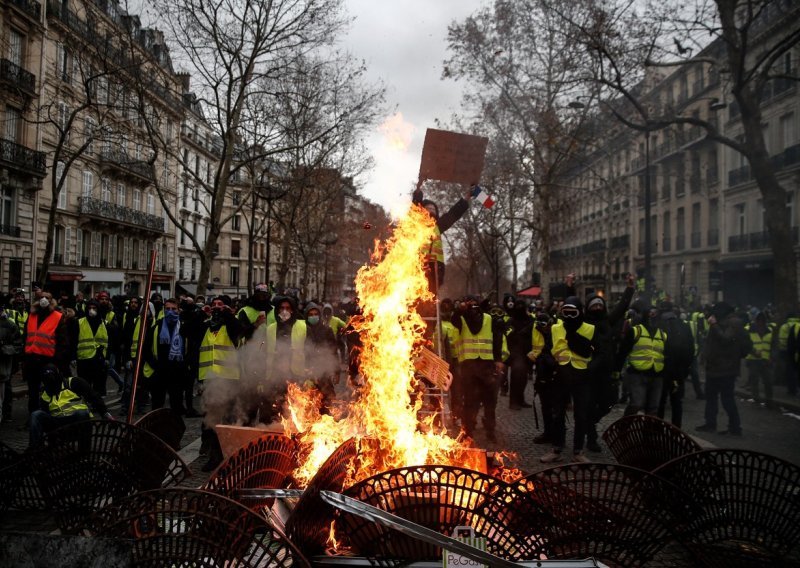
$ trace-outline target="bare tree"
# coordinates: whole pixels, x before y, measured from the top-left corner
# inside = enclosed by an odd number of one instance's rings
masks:
[[[208,230],[204,242],[187,234],[201,258],[198,292],[204,293],[221,228],[229,219],[223,217],[223,208],[231,179],[250,162],[263,160],[284,151],[287,147],[273,121],[262,122],[253,99],[271,94],[263,90],[269,81],[291,72],[297,58],[329,44],[346,23],[341,11],[341,0],[279,0],[271,2],[252,0],[154,0],[153,5],[161,17],[158,22],[166,27],[175,61],[191,74],[198,100],[219,144],[217,160],[213,163],[210,174],[194,180],[206,190],[208,215]],[[153,151],[152,164],[163,154],[169,155],[180,164],[182,160],[156,120],[147,125]],[[172,221],[182,230],[186,231],[169,207],[169,188],[157,185],[159,196]]]
[[[576,50],[574,41],[570,41],[559,31],[560,19],[546,9],[542,0],[498,0],[491,5],[449,28],[449,49],[452,57],[446,62],[444,76],[467,80],[480,88],[470,89],[464,102],[470,114],[477,117],[481,131],[499,140],[516,162],[514,170],[517,179],[509,185],[518,204],[523,203],[523,209],[515,214],[515,218],[528,224],[523,234],[536,234],[537,251],[546,289],[550,247],[550,223],[553,215],[552,204],[560,178],[572,155],[580,146],[579,132],[587,113],[585,109],[570,109],[569,102],[586,91],[580,90],[580,77],[576,75],[577,62],[581,54]]]
[[[800,29],[795,25],[800,9],[797,3],[780,0],[696,0],[690,3],[669,0],[644,6],[623,0],[603,2],[589,0],[575,4],[567,13],[560,4],[548,2],[549,8],[564,20],[565,33],[584,48],[584,71],[590,84],[602,87],[605,100],[624,98],[625,107],[606,106],[627,126],[645,132],[676,126],[690,125],[702,128],[708,139],[718,142],[745,156],[762,196],[770,244],[774,259],[775,298],[782,315],[795,308],[797,296],[797,263],[790,231],[790,221],[786,204],[787,193],[778,180],[766,147],[762,118],[762,100],[775,89],[786,89],[789,84],[798,80],[797,65],[791,59],[791,52],[800,42]],[[735,138],[722,132],[716,121],[683,112],[686,105],[660,105],[650,97],[645,74],[648,68],[679,69],[701,68],[711,76],[721,78],[725,91],[733,99],[727,102],[736,109],[743,128],[742,136]]]

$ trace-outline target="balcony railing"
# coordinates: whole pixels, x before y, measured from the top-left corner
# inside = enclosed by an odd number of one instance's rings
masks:
[[[107,202],[91,197],[79,197],[79,213],[85,215],[96,216],[106,220],[118,221],[124,223],[140,228],[151,231],[164,232],[164,218],[149,214],[126,207]]]
[[[20,237],[20,227],[18,226],[8,225],[4,224],[0,224],[0,235],[5,235],[18,238]]]
[[[0,60],[0,80],[11,84],[31,96],[35,95],[35,75],[7,59],[4,58]]]
[[[701,245],[701,233],[699,232],[692,232],[691,235],[691,248],[699,248]]]
[[[737,252],[761,250],[769,249],[770,247],[768,231],[762,231],[748,234],[730,236],[728,246],[730,252]],[[799,228],[795,226],[790,228],[790,233],[793,244],[797,245],[799,240],[800,232]]]
[[[707,242],[708,246],[717,246],[719,243],[719,229],[709,229],[707,233]]]
[[[612,237],[610,247],[611,249],[622,248],[628,248],[630,243],[630,235],[621,235],[623,236]]]
[[[14,168],[30,173],[38,177],[44,177],[46,173],[46,157],[44,152],[35,151],[5,138],[0,139],[0,160]]]
[[[123,152],[118,150],[104,149],[101,154],[101,158],[104,162],[128,173],[136,176],[151,184],[155,180],[152,165],[147,162],[140,160],[132,159]]]
[[[41,16],[41,4],[33,0],[10,0],[10,4],[16,7],[38,22]]]

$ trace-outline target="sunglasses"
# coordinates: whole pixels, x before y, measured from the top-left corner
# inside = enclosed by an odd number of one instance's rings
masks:
[[[572,319],[576,318],[580,315],[580,311],[576,308],[562,308],[561,313],[562,317]]]

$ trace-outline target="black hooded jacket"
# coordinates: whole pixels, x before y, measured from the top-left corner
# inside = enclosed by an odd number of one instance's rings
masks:
[[[585,321],[595,326],[595,341],[598,346],[598,351],[594,356],[590,365],[592,372],[604,375],[611,373],[614,369],[615,356],[619,347],[618,342],[624,317],[634,293],[634,287],[627,287],[622,297],[609,315],[605,300],[596,294],[590,296],[587,300],[587,307]],[[596,313],[588,309],[589,305],[596,299],[602,302],[603,306],[602,312]]]

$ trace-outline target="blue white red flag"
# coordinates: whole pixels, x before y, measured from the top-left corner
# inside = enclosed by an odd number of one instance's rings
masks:
[[[473,190],[472,197],[482,203],[485,208],[491,208],[495,203],[491,196],[482,188],[476,185]]]

